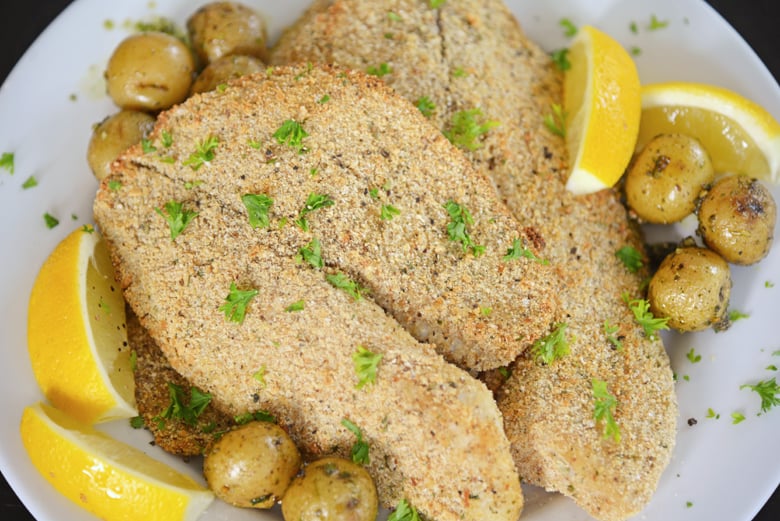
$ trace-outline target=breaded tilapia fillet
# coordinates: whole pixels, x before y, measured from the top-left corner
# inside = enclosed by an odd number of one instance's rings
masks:
[[[469,163],[417,111],[378,80],[356,73],[302,66],[238,80],[223,90],[195,97],[160,116],[151,138],[156,151],[145,154],[139,145],[119,159],[97,194],[93,212],[109,247],[126,299],[175,369],[192,384],[213,395],[215,404],[228,415],[268,409],[307,454],[348,453],[355,437],[341,422],[346,418],[358,426],[370,447],[370,466],[382,503],[392,506],[405,497],[431,520],[516,520],[522,505],[522,494],[497,406],[485,385],[443,359],[430,344],[420,344],[371,298],[408,313],[409,303],[419,308],[409,320],[455,319],[474,324],[475,334],[486,340],[495,337],[488,319],[512,309],[518,322],[524,310],[547,317],[547,268],[529,259],[502,261],[507,244],[524,233],[491,194],[486,180],[472,173]],[[448,198],[472,211],[465,231],[486,250],[479,256],[448,238]],[[364,374],[355,367],[361,348],[380,356],[375,381],[359,387]],[[278,130],[291,120],[301,123],[305,134],[281,135]],[[251,215],[242,200],[246,194],[265,194],[273,201],[253,200]],[[543,319],[530,315],[520,327],[539,331]],[[383,203],[399,209],[392,220],[382,218]],[[310,195],[328,195],[334,204],[314,203]],[[443,300],[452,296],[463,307],[443,308]],[[370,296],[360,297],[355,281],[369,287]],[[231,321],[231,302],[244,309]],[[479,306],[493,306],[492,313],[481,312]],[[163,134],[171,136],[170,148],[163,141]],[[241,302],[241,290],[251,296]]]
[[[647,337],[622,298],[639,296],[640,274],[629,273],[614,254],[628,244],[643,251],[637,230],[630,224],[616,189],[576,198],[565,190],[566,154],[563,140],[549,132],[543,121],[553,104],[561,104],[561,76],[546,53],[527,39],[506,6],[498,0],[450,0],[433,10],[428,2],[409,0],[363,2],[356,0],[317,0],[295,25],[285,32],[272,52],[271,63],[320,62],[383,73],[382,80],[431,115],[431,120],[457,143],[457,130],[463,114],[470,113],[478,131],[474,147],[463,147],[476,168],[492,179],[500,197],[525,225],[539,233],[536,253],[550,261],[562,281],[562,305],[556,322],[565,323],[570,353],[549,365],[539,362],[531,349],[519,358],[498,398],[520,474],[526,481],[569,495],[595,517],[605,520],[624,519],[640,511],[651,497],[674,447],[677,410],[671,369],[661,341]],[[622,436],[619,442],[604,436],[604,421],[594,421],[594,380],[603,381],[617,400],[615,417]]]

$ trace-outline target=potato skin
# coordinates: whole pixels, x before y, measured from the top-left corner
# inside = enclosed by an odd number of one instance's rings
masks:
[[[769,252],[772,244],[777,212],[776,204],[769,190],[754,178],[734,175],[720,179],[711,189],[702,200],[698,212],[699,225],[698,232],[707,246],[731,263],[742,265],[754,264],[764,258]]]
[[[202,7],[192,14],[186,22],[191,44],[199,59],[206,65],[224,56],[231,55],[243,55],[252,56],[264,61],[267,59],[267,30],[264,20],[252,9],[239,3],[233,2],[213,2]]]
[[[286,521],[324,521],[328,520],[349,521],[375,521],[378,510],[378,502],[376,490],[373,480],[364,468],[348,460],[335,457],[326,457],[308,464],[289,487],[282,501],[282,513]]]
[[[714,172],[711,159],[697,139],[681,134],[662,134],[652,139],[635,158],[626,176],[624,187],[628,205],[644,222],[666,224],[677,222],[694,212],[701,191],[714,180]]]
[[[111,163],[125,150],[148,136],[154,126],[155,118],[147,113],[131,110],[123,110],[108,117],[94,127],[88,146],[87,155],[88,164],[97,179],[101,180],[109,174]]]
[[[649,283],[648,298],[651,312],[657,317],[667,317],[669,326],[679,331],[697,331],[712,327],[719,329],[727,327],[727,311],[732,283],[728,263],[717,254],[706,248],[695,246],[685,246],[677,249],[664,259]]]
[[[190,95],[210,91],[232,79],[264,70],[264,63],[255,57],[240,55],[229,55],[220,58],[211,63],[201,71],[193,83],[190,90]]]
[[[204,476],[213,492],[221,499],[232,505],[240,507],[263,509],[271,508],[284,494],[287,488],[301,466],[301,456],[293,442],[284,430],[276,424],[268,422],[254,421],[229,431],[207,449],[204,459],[203,468]]]
[[[115,103],[122,108],[154,112],[168,108],[184,100],[188,95],[195,68],[194,58],[188,47],[175,37],[159,32],[146,32],[129,36],[118,45],[109,60],[105,74],[109,94]]]

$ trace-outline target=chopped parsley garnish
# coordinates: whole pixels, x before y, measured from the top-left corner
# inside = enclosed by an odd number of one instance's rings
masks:
[[[701,355],[700,355],[696,353],[694,348],[692,348],[687,352],[686,356],[691,363],[696,363],[700,362],[702,358]]]
[[[639,56],[642,52],[641,48],[637,46],[632,46],[630,49],[630,53],[634,56]]]
[[[768,280],[764,282],[764,287],[769,289],[774,287],[774,283]]]
[[[387,17],[389,21],[395,22],[399,22],[402,21],[402,17],[396,13],[391,11],[387,13]]]
[[[484,253],[485,247],[474,243],[466,227],[474,223],[473,219],[470,213],[466,208],[451,200],[443,205],[450,217],[450,221],[447,225],[447,232],[450,241],[461,243],[464,252],[470,249],[476,258]]]
[[[212,399],[212,394],[205,393],[196,387],[191,387],[189,403],[185,403],[184,391],[182,387],[172,382],[168,382],[168,386],[170,401],[168,407],[155,418],[162,425],[166,419],[175,419],[180,420],[193,427],[197,422],[197,418],[201,415]]]
[[[615,255],[631,273],[636,273],[644,266],[642,254],[637,249],[629,245],[625,245],[615,252]]]
[[[549,265],[549,261],[538,257],[529,249],[524,247],[520,239],[514,239],[512,246],[507,250],[506,255],[504,255],[502,259],[506,262],[523,258],[527,258],[544,265]]]
[[[442,131],[446,138],[456,146],[463,149],[471,151],[479,149],[482,145],[478,138],[500,124],[498,121],[489,120],[479,124],[478,119],[482,118],[482,111],[478,108],[453,113],[449,128]]]
[[[377,188],[371,188],[369,191],[369,196],[373,199],[378,199],[379,197],[379,189]]]
[[[326,275],[326,279],[331,285],[348,293],[355,300],[360,300],[365,289],[357,283],[342,273],[337,273],[335,274],[330,274]]]
[[[94,233],[95,230],[94,229],[91,225],[87,224],[84,224],[81,229],[82,232],[87,233]]]
[[[569,342],[566,336],[567,323],[558,323],[553,331],[546,336],[535,341],[531,348],[531,352],[534,358],[537,362],[549,365],[555,361],[569,354]]]
[[[397,505],[394,511],[388,516],[387,521],[421,521],[419,515],[414,507],[409,504],[406,499],[401,499]]]
[[[578,31],[577,27],[570,19],[566,18],[562,18],[559,22],[559,26],[563,28],[564,36],[568,37],[572,37],[576,35]]]
[[[551,106],[552,112],[544,116],[543,121],[548,130],[554,134],[562,137],[566,137],[566,129],[565,124],[566,114],[561,105],[554,103]]]
[[[769,364],[765,369],[769,371],[778,371],[778,367],[776,365],[772,364]]]
[[[619,326],[610,324],[608,318],[603,325],[604,331],[608,341],[618,350],[622,350],[623,346],[622,341],[620,335],[616,336],[619,330]]]
[[[253,148],[257,150],[258,150],[262,147],[262,143],[259,141],[251,139],[250,138],[247,142],[248,145]]]
[[[166,148],[170,148],[172,146],[173,142],[172,134],[167,130],[162,130],[161,133],[161,141],[162,145]]]
[[[562,48],[552,52],[551,57],[553,62],[560,71],[565,71],[571,69],[571,64],[568,58],[569,50],[568,48]]]
[[[270,224],[269,211],[273,203],[273,199],[265,194],[244,194],[241,198],[247,210],[249,222],[253,229],[262,228],[267,228]]]
[[[203,184],[205,182],[201,180],[195,180],[193,181],[186,181],[184,184],[185,189],[190,190],[191,190]]]
[[[773,406],[780,406],[780,387],[775,379],[768,379],[759,382],[754,385],[747,384],[740,386],[740,389],[749,389],[757,393],[761,399],[761,409],[762,413],[768,412]]]
[[[480,306],[479,309],[480,315],[486,317],[490,316],[492,314],[493,308],[488,306]]]
[[[597,379],[592,379],[592,389],[594,400],[594,411],[593,418],[597,421],[604,421],[604,437],[607,438],[611,437],[614,441],[619,443],[621,439],[620,429],[614,417],[615,410],[617,406],[617,398],[608,392],[607,385],[605,381]]]
[[[129,421],[131,428],[135,429],[139,429],[144,428],[145,424],[145,422],[143,416],[139,415],[129,419]]]
[[[15,158],[14,153],[8,152],[4,152],[0,157],[0,167],[8,171],[12,176],[14,173],[15,166],[14,159]]]
[[[432,101],[428,96],[423,96],[418,99],[415,103],[415,105],[425,117],[430,118],[433,114],[436,108],[435,104]]]
[[[464,77],[468,76],[468,74],[464,68],[462,67],[458,67],[452,72],[452,76],[456,78]]]
[[[60,221],[55,217],[47,212],[43,216],[45,224],[46,224],[47,228],[52,229],[58,225]]]
[[[647,29],[651,31],[658,30],[666,27],[670,24],[668,20],[661,20],[657,18],[655,14],[653,14],[648,25]]]
[[[638,34],[639,30],[638,28],[638,24],[634,21],[631,21],[629,25],[629,27],[630,31],[634,34]]]
[[[750,315],[739,311],[737,310],[731,310],[728,315],[729,321],[734,322],[739,320],[746,319],[750,317]]]
[[[355,372],[358,377],[358,382],[355,386],[360,389],[369,384],[373,384],[376,380],[377,372],[377,367],[383,356],[381,353],[374,353],[362,346],[358,345],[356,350],[352,355]]]
[[[429,4],[431,8],[435,9],[440,7],[447,1],[445,0],[429,0]]]
[[[732,420],[732,424],[738,424],[745,420],[745,416],[742,413],[738,412],[734,412],[731,414]]]
[[[116,180],[110,180],[108,183],[108,188],[113,191],[117,191],[122,188],[122,184],[120,181]]]
[[[243,290],[239,290],[235,283],[231,283],[229,294],[225,299],[225,303],[218,310],[225,313],[227,319],[240,324],[244,322],[247,307],[249,303],[259,292],[257,289]]]
[[[686,501],[686,508],[691,508],[693,506],[693,502],[689,501]]]
[[[622,298],[634,315],[636,321],[643,329],[646,336],[651,339],[657,338],[656,332],[660,330],[668,330],[669,326],[667,325],[668,317],[656,318],[649,309],[649,302],[644,299],[630,299],[628,293],[624,291]]]
[[[705,416],[706,418],[719,419],[720,419],[720,414],[715,412],[712,408],[708,408],[707,412]]]
[[[266,366],[262,365],[258,370],[253,373],[253,379],[259,383],[262,389],[266,387],[265,374],[266,376]]]
[[[382,77],[393,72],[391,67],[387,63],[383,62],[377,67],[373,66],[369,66],[366,71],[370,75],[376,76],[378,77]]]
[[[215,155],[214,151],[219,144],[219,139],[215,136],[211,136],[197,143],[195,151],[182,164],[189,166],[196,171],[209,162],[214,159]]]
[[[313,238],[307,246],[299,249],[299,259],[308,263],[315,269],[321,269],[324,264],[321,255],[321,245],[317,238]]]
[[[144,154],[149,154],[156,151],[157,149],[154,145],[153,147],[152,141],[148,139],[145,138],[141,140],[141,142],[142,150]]]
[[[330,97],[328,94],[324,94],[317,102],[319,104],[323,104],[327,103],[330,99]]]
[[[380,216],[381,220],[392,220],[393,218],[401,213],[399,209],[389,204],[384,204],[381,208]]]
[[[22,189],[27,189],[35,187],[39,184],[37,180],[34,176],[31,176],[27,178],[22,185]]]
[[[356,436],[356,440],[351,449],[351,457],[353,462],[359,464],[366,465],[370,463],[369,452],[369,445],[364,441],[361,429],[347,418],[342,419],[341,424]]]
[[[303,311],[305,306],[305,304],[304,300],[299,300],[295,302],[294,302],[285,308],[286,313],[287,312],[294,312]]]
[[[276,423],[276,417],[268,411],[262,410],[253,412],[249,412],[234,416],[234,422],[239,425],[243,425],[251,422],[256,421],[272,423]]]
[[[309,231],[308,222],[305,217],[307,214],[318,209],[328,207],[334,205],[334,200],[328,195],[324,194],[310,193],[304,206],[299,213],[299,217],[295,220],[295,224],[304,231]]]
[[[291,119],[289,119],[284,121],[272,136],[278,143],[287,145],[294,149],[299,153],[304,153],[306,150],[302,140],[310,135],[303,129],[301,124]]]
[[[186,227],[198,214],[197,212],[184,210],[182,203],[171,200],[165,204],[165,214],[160,208],[155,208],[155,211],[164,218],[168,223],[170,231],[171,240],[174,241],[178,235],[180,235]]]

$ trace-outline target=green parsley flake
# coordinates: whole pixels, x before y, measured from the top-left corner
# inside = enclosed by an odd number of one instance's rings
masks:
[[[198,214],[197,212],[184,210],[182,203],[171,200],[165,204],[165,213],[160,209],[155,207],[155,211],[167,221],[169,226],[171,239],[173,241],[181,234],[186,227]]]
[[[381,206],[380,219],[384,221],[387,220],[392,220],[396,216],[401,214],[400,210],[392,205],[388,204],[385,204]]]
[[[694,348],[692,348],[687,352],[686,356],[691,363],[696,363],[700,362],[702,358],[701,355],[697,354],[696,353]]]
[[[157,150],[155,146],[153,146],[152,141],[148,139],[145,138],[141,140],[141,142],[142,150],[144,154],[149,154],[154,152]]]
[[[364,441],[361,429],[347,418],[342,419],[341,424],[356,436],[356,440],[351,449],[351,457],[353,462],[358,464],[365,465],[370,464],[369,451],[369,447],[368,443]]]
[[[247,209],[249,222],[253,229],[262,228],[266,228],[270,226],[269,210],[273,204],[273,199],[265,194],[246,194],[241,197],[243,203]]]
[[[442,6],[446,1],[447,0],[429,0],[429,4],[431,8],[436,9]]]
[[[358,345],[356,350],[352,355],[355,372],[358,377],[357,389],[361,389],[367,385],[375,383],[377,375],[377,371],[378,365],[383,356],[381,353],[374,353],[362,346]]]
[[[740,320],[749,318],[751,316],[748,314],[744,313],[737,310],[731,310],[728,315],[729,321],[734,322]]]
[[[91,225],[87,224],[84,224],[81,229],[82,232],[87,233],[94,233],[95,230],[94,229]]]
[[[693,502],[689,501],[686,501],[686,508],[691,508],[693,506]]]
[[[324,104],[328,102],[331,99],[329,95],[328,94],[324,94],[317,102],[319,104]]]
[[[287,312],[296,312],[303,311],[305,306],[305,304],[304,300],[298,300],[285,308],[286,313]]]
[[[337,273],[335,274],[330,274],[326,275],[326,280],[333,286],[346,292],[355,300],[360,300],[362,297],[362,293],[366,290],[362,286],[342,273]]]
[[[535,341],[531,348],[531,351],[536,361],[543,364],[548,365],[559,359],[569,354],[569,342],[566,336],[567,323],[558,323],[553,331],[546,336]]]
[[[489,120],[482,123],[478,123],[478,119],[482,119],[482,112],[478,107],[470,110],[459,111],[453,114],[449,127],[443,131],[444,136],[456,146],[464,150],[473,151],[479,149],[484,145],[477,139],[491,129],[501,125],[498,121]]]
[[[639,30],[638,28],[638,24],[634,21],[631,21],[629,25],[629,27],[630,31],[634,34],[638,34]]]
[[[777,371],[778,369],[777,365],[771,364],[764,368],[769,371]]]
[[[544,116],[543,121],[548,130],[552,133],[561,137],[566,137],[566,132],[565,121],[567,114],[562,108],[561,104],[552,103],[551,108],[552,112]]]
[[[597,421],[604,421],[604,437],[607,438],[611,437],[614,441],[619,443],[621,439],[620,429],[614,417],[614,413],[617,406],[617,398],[608,392],[607,385],[605,381],[597,379],[592,379],[592,388],[593,396],[595,401],[593,418]]]
[[[261,388],[265,388],[267,384],[265,380],[266,372],[266,366],[262,365],[258,370],[253,373],[253,379],[260,384]]]
[[[168,386],[170,402],[167,408],[159,415],[155,417],[155,420],[163,425],[165,420],[180,420],[188,425],[193,426],[197,423],[197,419],[204,411],[211,401],[213,395],[205,393],[196,387],[191,387],[189,403],[185,403],[184,389],[180,386],[169,381]]]
[[[436,108],[435,104],[431,100],[428,96],[423,96],[418,99],[415,103],[415,105],[426,118],[430,118],[433,114]]]
[[[474,221],[470,213],[466,208],[451,200],[443,205],[450,217],[450,221],[447,225],[447,232],[450,241],[461,243],[464,253],[470,248],[475,258],[484,253],[485,247],[474,243],[466,227],[472,225]]]
[[[761,412],[764,413],[768,412],[773,406],[780,406],[780,387],[775,379],[768,379],[759,382],[754,385],[747,384],[740,386],[740,389],[749,389],[757,393],[761,399]]]
[[[309,136],[309,135],[303,128],[301,124],[291,119],[289,119],[284,121],[277,131],[272,136],[280,144],[284,144],[296,150],[299,154],[307,151],[302,140]]]
[[[131,428],[136,429],[140,429],[145,427],[145,422],[143,416],[139,415],[129,419],[129,421]]]
[[[376,76],[378,77],[382,77],[393,72],[392,68],[388,64],[384,62],[377,67],[373,66],[369,66],[366,71],[370,75]]]
[[[397,505],[394,511],[388,516],[387,521],[421,521],[418,513],[415,508],[408,503],[406,499],[401,499]]]
[[[667,325],[668,317],[660,318],[656,318],[649,309],[649,301],[642,299],[630,299],[628,293],[624,291],[622,298],[634,315],[636,321],[643,329],[646,336],[651,339],[657,339],[656,332],[660,330],[668,330],[669,326]]]
[[[566,18],[562,18],[559,22],[559,26],[563,28],[564,36],[568,37],[572,37],[576,35],[578,31],[577,27],[570,19]]]
[[[387,17],[389,21],[394,22],[400,22],[402,21],[402,17],[396,13],[391,11],[387,13]]]
[[[734,412],[731,414],[732,420],[732,424],[738,424],[745,420],[745,416],[742,413],[738,412]]]
[[[173,143],[173,139],[171,133],[167,130],[162,130],[161,133],[161,143],[165,148],[169,148],[171,147]]]
[[[110,180],[108,183],[108,188],[112,191],[117,191],[121,189],[122,188],[122,184],[120,181],[116,180]]]
[[[22,185],[23,190],[24,189],[29,189],[37,186],[38,185],[38,181],[37,180],[34,176],[31,176],[27,178]]]
[[[193,181],[186,181],[184,184],[185,189],[190,190],[191,190],[205,183],[201,180],[195,180]]]
[[[234,422],[239,425],[243,425],[251,422],[256,421],[272,423],[276,423],[276,418],[273,414],[268,411],[262,410],[253,412],[249,412],[235,416],[234,418]]]
[[[468,76],[468,74],[464,68],[462,67],[458,67],[452,72],[452,76],[456,78],[464,77]]]
[[[616,335],[619,331],[619,326],[610,324],[608,318],[603,325],[604,331],[608,341],[619,351],[623,349],[623,344],[620,335]]]
[[[0,167],[8,171],[12,175],[14,174],[15,164],[15,159],[14,153],[4,152],[0,157]]]
[[[648,25],[647,29],[651,31],[658,30],[666,27],[670,24],[668,20],[661,20],[657,18],[655,14],[653,14]]]
[[[720,414],[715,412],[712,408],[708,408],[706,415],[705,414],[706,418],[719,419],[720,419]]]
[[[629,245],[625,245],[615,252],[615,256],[623,263],[627,270],[632,273],[636,273],[644,266],[642,254],[637,249]]]
[[[568,48],[562,48],[552,52],[551,57],[553,62],[560,71],[565,71],[571,69],[571,64],[568,58],[569,50]]]
[[[239,290],[235,283],[231,283],[229,294],[225,299],[225,303],[218,310],[225,313],[227,319],[240,324],[244,322],[247,307],[249,303],[259,292],[257,289],[243,290]]]
[[[219,139],[215,136],[211,136],[197,143],[196,150],[182,164],[192,167],[192,170],[196,171],[209,162],[214,159],[215,155],[214,151],[219,144]]]
[[[633,56],[637,56],[641,55],[642,51],[643,50],[639,47],[637,46],[633,46],[630,48],[630,52]]]
[[[768,280],[764,282],[764,287],[770,289],[774,287],[774,283]]]
[[[43,216],[45,224],[46,224],[47,228],[52,229],[58,225],[60,221],[55,217],[47,212]]]
[[[299,249],[298,260],[306,262],[316,269],[322,269],[324,264],[321,255],[321,245],[317,238],[313,238],[307,246]]]
[[[333,206],[335,203],[333,199],[328,195],[324,194],[310,193],[304,206],[299,213],[299,217],[296,219],[295,224],[304,231],[309,231],[308,221],[305,218],[307,214],[318,209]]]
[[[504,255],[502,259],[506,262],[522,258],[526,258],[537,262],[544,265],[550,265],[548,260],[537,257],[531,250],[524,247],[520,239],[514,239],[512,246],[507,250],[506,255]]]

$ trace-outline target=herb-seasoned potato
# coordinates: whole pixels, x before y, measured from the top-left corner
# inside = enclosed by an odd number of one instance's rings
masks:
[[[184,100],[188,95],[195,68],[195,61],[189,48],[177,38],[161,32],[146,32],[129,36],[118,45],[109,60],[105,74],[109,94],[115,103],[122,108],[158,112]]]
[[[255,11],[248,7],[236,2],[216,2],[205,5],[195,12],[187,21],[187,28],[192,46],[201,61],[206,64],[212,63],[219,58],[229,55],[244,55],[253,56],[265,61],[267,54],[266,40],[267,34],[265,22]]]
[[[696,203],[701,191],[714,180],[714,170],[709,156],[697,139],[680,134],[664,134],[656,137],[649,142],[636,157],[625,178],[625,190],[628,206],[645,222],[665,224],[680,221],[695,210]]]
[[[667,317],[669,326],[679,331],[696,331],[705,329],[711,326],[718,330],[727,327],[726,313],[732,285],[728,263],[717,254],[706,248],[694,246],[685,246],[677,249],[665,258],[649,283],[648,292],[648,299],[652,313],[657,317]]]
[[[240,55],[231,55],[221,57],[208,65],[204,69],[198,76],[193,83],[190,90],[190,94],[200,93],[212,90],[232,79],[249,74],[262,71],[264,68],[264,63],[255,57]]]
[[[768,254],[772,243],[777,211],[776,204],[769,190],[755,179],[745,176],[729,176],[719,180],[705,196],[698,211],[699,226],[698,231],[707,245],[729,262],[742,265],[748,265],[758,262]]]
[[[100,180],[109,175],[111,163],[125,150],[145,138],[152,129],[156,119],[147,113],[131,110],[123,110],[110,116],[95,126],[88,146],[87,161],[95,177]]]
[[[212,491],[221,499],[235,506],[264,509],[272,507],[284,494],[289,484],[300,468],[301,458],[296,446],[284,430],[275,423],[254,421],[227,432],[206,451],[203,466],[204,475]]]
[[[308,464],[289,487],[282,501],[282,511],[285,521],[319,521],[324,520],[357,521],[375,521],[378,510],[378,501],[375,486],[371,477],[364,468],[348,460],[334,457],[326,457]]]

